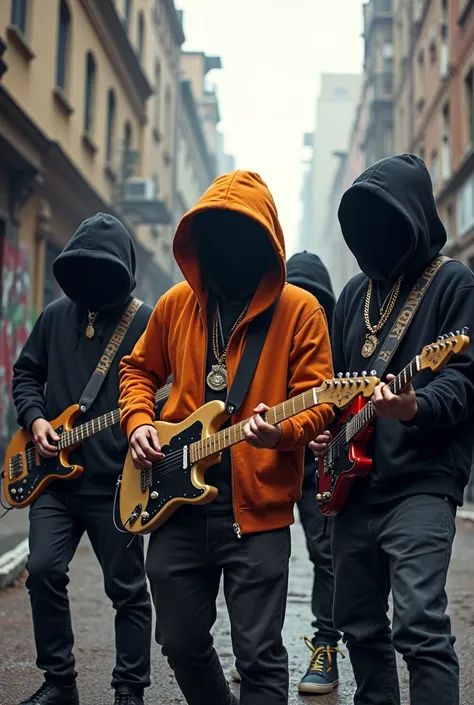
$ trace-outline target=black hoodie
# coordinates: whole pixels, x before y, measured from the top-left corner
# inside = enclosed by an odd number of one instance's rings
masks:
[[[319,257],[315,254],[304,251],[292,256],[286,263],[287,277],[287,282],[306,290],[315,296],[324,310],[330,332],[336,302],[329,273],[327,269]],[[305,452],[305,468],[304,479],[305,485],[315,483],[315,465],[313,453],[307,448]]]
[[[34,420],[41,417],[52,420],[72,404],[77,404],[88,381],[126,306],[129,302],[135,285],[135,253],[131,236],[122,224],[112,216],[100,213],[83,222],[71,240],[53,264],[54,275],[66,295],[50,304],[40,315],[14,367],[13,384],[13,398],[17,409],[19,425],[29,429]],[[79,480],[54,484],[56,488],[86,494],[109,493],[114,491],[115,481],[122,468],[128,443],[117,425],[86,440],[71,455],[73,462],[84,466],[85,472]],[[112,364],[98,396],[87,413],[83,414],[77,424],[118,408],[118,369],[120,358],[132,351],[134,344],[145,330],[152,308],[144,304],[138,311]],[[91,340],[85,336],[88,319],[88,310],[98,312],[94,323],[95,335]]]
[[[446,241],[446,232],[437,212],[430,176],[424,162],[414,155],[405,154],[380,161],[365,171],[342,197],[339,218],[344,238],[364,273],[357,275],[346,285],[336,305],[332,335],[334,367],[339,370],[367,370],[368,361],[360,355],[367,331],[364,321],[364,305],[369,276],[374,282],[374,294],[371,301],[370,318],[372,325],[378,322],[382,301],[401,272],[405,275],[395,309],[378,338],[387,334],[416,280],[430,261],[440,252]],[[372,454],[374,466],[367,480],[358,480],[358,487],[374,501],[423,492],[450,496],[460,505],[472,463],[474,436],[474,359],[472,343],[466,352],[456,356],[437,374],[426,370],[414,379],[419,411],[411,424],[376,418]],[[432,284],[386,372],[397,373],[428,344],[436,340],[438,335],[468,326],[472,336],[474,329],[474,275],[458,261],[450,261],[441,269]]]

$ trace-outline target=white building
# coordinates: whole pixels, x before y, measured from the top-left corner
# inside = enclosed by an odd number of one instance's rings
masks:
[[[335,175],[339,165],[339,160],[336,154],[346,150],[360,94],[362,80],[359,74],[323,74],[321,78],[321,88],[316,107],[316,128],[314,134],[311,173],[307,178],[306,187],[310,184],[312,192],[312,231],[306,227],[300,242],[300,249],[306,249],[319,255],[324,263],[331,256],[327,250],[324,235],[324,229],[328,216],[330,196]]]

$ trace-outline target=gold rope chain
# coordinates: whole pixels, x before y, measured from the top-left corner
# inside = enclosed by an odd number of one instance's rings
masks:
[[[220,365],[224,364],[226,359],[228,349],[232,335],[236,328],[243,319],[246,314],[250,304],[250,300],[249,300],[230,330],[227,344],[222,354],[220,354],[219,347],[219,327],[217,311],[214,313],[213,326],[213,352],[217,362]]]
[[[373,334],[375,334],[380,331],[390,317],[398,297],[404,274],[402,273],[393,286],[389,295],[389,300],[386,310],[382,306],[380,319],[376,325],[372,326],[370,322],[370,307],[373,284],[372,280],[369,280],[369,283],[366,296],[364,308],[364,318],[367,329]]]

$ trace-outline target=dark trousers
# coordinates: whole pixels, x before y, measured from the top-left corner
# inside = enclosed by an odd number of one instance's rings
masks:
[[[214,647],[210,631],[216,619],[216,601],[222,574],[224,591],[231,624],[231,636],[237,667],[242,679],[240,705],[288,705],[288,660],[281,634],[285,615],[291,545],[289,528],[244,536],[238,540],[232,528],[233,519],[229,516],[210,515],[172,519],[151,535],[146,564],[157,616],[157,640],[161,645],[188,705],[230,705],[233,700]]]
[[[327,517],[327,524],[325,528],[325,518],[318,509],[316,498],[316,481],[307,479],[303,485],[302,495],[298,503],[298,508],[301,522],[305,533],[307,548],[314,572],[312,596],[312,611],[315,619],[312,624],[315,629],[313,643],[323,642],[336,646],[341,636],[333,623],[333,612],[334,582],[331,543],[331,537],[333,521],[332,517]]]
[[[29,555],[27,587],[30,593],[38,668],[45,671],[47,681],[59,685],[73,684],[77,675],[72,650],[74,641],[67,590],[69,566],[82,536],[86,532],[103,571],[105,590],[115,609],[116,665],[113,671],[112,687],[126,683],[139,691],[150,684],[151,611],[151,603],[146,584],[142,539],[135,538],[129,547],[130,535],[120,533],[112,523],[113,497],[68,496],[47,491],[38,498],[30,509]]]
[[[343,632],[349,651],[357,685],[354,705],[400,705],[400,698],[394,650],[401,653],[408,667],[410,679],[410,705],[459,705],[459,670],[449,618],[445,613],[447,602],[445,588],[455,530],[455,508],[449,498],[427,495],[416,495],[385,505],[372,507],[354,502],[335,518],[333,530],[333,552],[335,572],[334,624]],[[392,631],[387,614],[390,588],[392,592],[394,609]]]

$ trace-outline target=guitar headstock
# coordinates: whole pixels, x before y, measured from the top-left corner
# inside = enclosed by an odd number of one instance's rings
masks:
[[[365,373],[359,376],[357,373],[346,373],[345,376],[340,372],[337,378],[325,380],[321,386],[318,395],[319,402],[330,403],[340,408],[344,408],[352,402],[355,397],[362,395],[365,397],[371,397],[375,388],[380,382],[379,378],[374,376],[369,376]]]
[[[468,347],[470,340],[467,334],[468,328],[464,328],[460,331],[456,331],[456,334],[452,333],[440,336],[436,342],[429,345],[425,346],[419,356],[419,369],[429,369],[436,371],[446,364],[452,355],[461,353]]]

